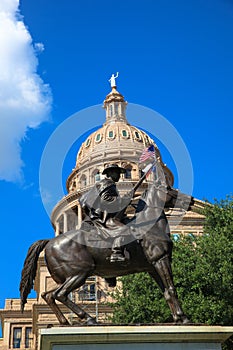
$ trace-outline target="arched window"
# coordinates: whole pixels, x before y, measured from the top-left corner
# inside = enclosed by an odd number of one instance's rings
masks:
[[[76,180],[72,181],[70,185],[69,190],[71,190],[71,191],[76,189],[76,181],[74,181]]]
[[[117,102],[115,102],[115,115],[118,115],[119,113],[119,103]]]
[[[100,172],[98,171],[95,175],[95,182],[97,182],[101,180]]]
[[[101,135],[102,134],[98,133],[95,138],[95,140],[97,143],[101,141]]]
[[[128,137],[128,131],[124,129],[122,131],[122,136],[124,137]]]
[[[86,140],[85,147],[89,147],[91,142],[91,140],[89,138]]]
[[[115,138],[114,137],[114,133],[112,129],[110,132],[109,130],[108,137],[111,139]]]
[[[126,179],[131,179],[132,177],[132,173],[131,175],[132,169],[131,167],[128,167],[124,169],[127,171],[125,172],[124,177]]]
[[[101,180],[101,175],[98,169],[97,169],[93,171],[92,176],[92,182],[95,183]]]
[[[141,136],[138,131],[135,131],[134,133],[136,140],[140,141],[141,140]]]
[[[80,181],[81,187],[85,187],[87,184],[87,177],[84,175],[82,175]]]
[[[109,106],[109,113],[110,117],[113,116],[113,106],[111,103]]]

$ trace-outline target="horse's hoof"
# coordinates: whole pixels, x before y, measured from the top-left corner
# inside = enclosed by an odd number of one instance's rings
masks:
[[[188,316],[184,316],[182,317],[181,317],[176,320],[175,319],[175,324],[180,324],[178,325],[184,324],[182,325],[189,324],[192,322],[186,317]]]
[[[87,326],[92,325],[97,325],[98,324],[95,318],[90,317],[90,319],[89,317],[86,321],[86,325],[89,325]]]
[[[76,325],[80,326],[82,324],[80,322],[76,321],[72,321],[71,324],[72,326],[76,326]]]
[[[68,320],[63,320],[63,321],[59,323],[63,326],[70,326],[70,324]]]
[[[190,324],[191,322],[185,315],[182,319],[182,324]]]

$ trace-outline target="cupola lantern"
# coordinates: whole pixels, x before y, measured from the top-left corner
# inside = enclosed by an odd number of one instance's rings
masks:
[[[104,106],[103,106],[106,111],[106,123],[109,123],[119,121],[127,122],[125,112],[127,103],[124,99],[124,96],[119,93],[116,88],[116,79],[119,75],[118,71],[115,76],[113,73],[111,77],[109,80],[112,90],[106,97],[104,101]]]

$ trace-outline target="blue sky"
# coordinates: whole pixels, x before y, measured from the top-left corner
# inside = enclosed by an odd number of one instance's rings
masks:
[[[222,199],[232,192],[232,147],[233,83],[233,1],[229,0],[127,0],[115,2],[102,0],[38,1],[21,0],[16,16],[17,0],[4,0],[0,6],[0,54],[0,117],[1,121],[0,136],[0,158],[1,221],[2,235],[0,308],[4,307],[4,298],[17,298],[21,269],[27,249],[36,240],[54,236],[50,221],[41,199],[39,185],[40,161],[47,142],[57,127],[75,113],[85,108],[102,103],[110,88],[108,81],[112,73],[119,71],[118,88],[129,103],[137,104],[155,110],[168,120],[181,136],[190,154],[194,175],[193,196],[211,201],[215,198]],[[71,149],[64,163],[63,179],[69,174],[74,166],[78,142]],[[163,158],[169,167],[175,168],[168,151],[161,145]],[[104,122],[104,111],[92,117],[96,126]],[[80,129],[88,131],[91,127],[84,118],[80,118]],[[138,115],[138,125],[143,127],[143,116]],[[60,140],[59,148],[69,135],[65,134]],[[151,119],[151,130],[156,134],[156,127]],[[77,139],[81,133],[77,126]]]

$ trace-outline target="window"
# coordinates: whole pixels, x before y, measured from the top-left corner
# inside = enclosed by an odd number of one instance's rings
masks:
[[[96,142],[100,142],[101,140],[101,134],[97,134],[95,140]]]
[[[32,348],[33,344],[32,343],[33,338],[32,340],[32,328],[30,327],[26,327],[25,332],[25,348]]]
[[[70,183],[69,190],[71,191],[75,189],[76,187],[76,181],[74,181]]]
[[[141,138],[140,134],[136,131],[135,132],[135,136],[137,140],[140,140]]]
[[[95,300],[95,284],[91,284],[89,289],[90,293],[90,296],[91,300]]]
[[[82,175],[81,179],[80,183],[81,181],[81,186],[83,187],[87,185],[87,179],[85,175]]]
[[[95,183],[101,180],[100,175],[100,174],[99,170],[95,169],[97,170],[94,170],[91,177],[92,179],[92,183]]]
[[[91,142],[89,138],[88,138],[85,144],[85,147],[89,147]]]
[[[95,301],[96,299],[95,287],[95,283],[91,283],[93,284],[85,284],[79,292],[78,291],[79,300],[86,301]]]
[[[99,172],[95,174],[95,182],[96,182],[100,181],[101,177],[100,179],[100,173]]]
[[[14,327],[13,332],[13,348],[20,348],[20,346],[22,338],[22,328],[20,327]]]
[[[128,133],[127,130],[122,130],[122,136],[124,137],[128,137]]]
[[[124,173],[124,178],[127,179],[131,179],[131,170],[133,169],[129,168],[124,169],[126,170],[125,175]]]
[[[109,113],[111,117],[113,114],[113,105],[110,105],[109,108],[109,112],[111,113]]]
[[[109,131],[108,137],[111,138],[115,137],[114,136],[114,135],[113,131]]]
[[[117,101],[115,104],[115,115],[118,115],[119,113],[119,104]]]

